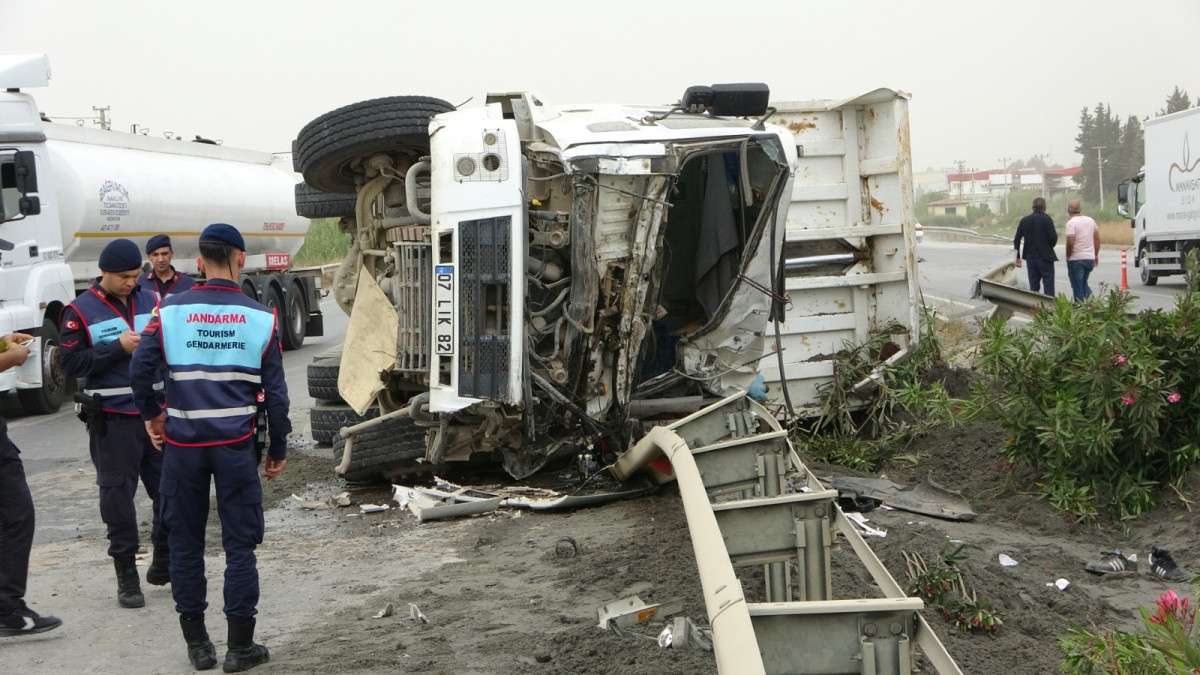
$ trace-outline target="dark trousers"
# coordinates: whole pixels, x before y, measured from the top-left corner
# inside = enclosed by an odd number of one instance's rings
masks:
[[[159,489],[162,466],[162,454],[155,450],[149,439],[142,420],[137,416],[107,414],[103,436],[93,431],[89,434],[91,457],[96,469],[101,517],[106,526],[109,543],[108,554],[114,558],[132,560],[137,553],[139,544],[138,523],[134,502],[140,480],[153,503],[151,541],[157,545],[166,545],[167,539],[161,523]]]
[[[1094,267],[1094,260],[1068,260],[1067,265],[1068,276],[1072,288],[1073,298],[1076,302],[1083,301],[1093,294],[1088,284],[1089,277]]]
[[[0,616],[11,614],[24,606],[29,560],[34,531],[35,516],[33,503],[17,448],[9,439],[5,422],[0,419]]]
[[[1055,295],[1054,284],[1054,260],[1038,258],[1025,259],[1025,264],[1028,274],[1030,289],[1035,292],[1040,291],[1051,298]]]
[[[207,607],[204,553],[205,533],[209,509],[210,480],[215,481],[223,546],[226,556],[224,592],[224,612],[229,617],[249,619],[256,615],[259,596],[259,581],[254,548],[263,541],[264,527],[261,486],[257,473],[257,461],[252,440],[234,445],[200,447],[166,446],[163,468],[164,517],[169,534],[171,583],[177,611],[181,614],[202,614]]]

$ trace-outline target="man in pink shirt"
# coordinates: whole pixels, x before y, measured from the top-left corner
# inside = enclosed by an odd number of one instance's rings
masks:
[[[1092,292],[1088,284],[1088,278],[1093,270],[1099,263],[1100,242],[1098,225],[1092,218],[1081,214],[1081,205],[1079,200],[1071,200],[1068,204],[1069,219],[1066,225],[1066,238],[1067,270],[1075,302],[1080,302],[1091,296]]]

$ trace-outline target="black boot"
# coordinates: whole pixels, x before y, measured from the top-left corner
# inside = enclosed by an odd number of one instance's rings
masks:
[[[152,585],[161,586],[170,583],[169,566],[169,550],[167,545],[154,545],[152,561],[146,572],[146,582]]]
[[[121,607],[130,608],[144,608],[145,602],[140,586],[139,576],[133,559],[120,559],[114,558],[114,565],[116,572],[118,587],[117,598]]]
[[[227,617],[228,627],[227,652],[223,665],[223,670],[227,673],[242,672],[269,661],[269,651],[265,646],[254,643],[255,618],[248,619]]]
[[[180,614],[180,624],[187,646],[188,658],[195,670],[206,670],[214,668],[217,662],[215,648],[207,633],[203,614],[189,616]]]

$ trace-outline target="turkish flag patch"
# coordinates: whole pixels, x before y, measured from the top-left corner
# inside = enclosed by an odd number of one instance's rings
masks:
[[[67,320],[66,325],[67,329],[72,330],[77,330],[81,327],[78,321],[72,320]]]

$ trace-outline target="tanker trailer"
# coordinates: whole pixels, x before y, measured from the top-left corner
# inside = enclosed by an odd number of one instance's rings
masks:
[[[57,365],[60,310],[97,277],[99,252],[114,238],[128,238],[143,246],[150,237],[160,233],[171,235],[177,270],[195,275],[199,230],[212,221],[236,225],[247,241],[247,262],[241,281],[245,293],[279,312],[280,338],[286,350],[298,348],[306,337],[322,335],[320,269],[293,269],[290,261],[303,243],[310,221],[295,214],[294,191],[299,178],[286,161],[268,153],[236,149],[210,143],[173,140],[44,122],[33,98],[19,88],[48,85],[49,69],[45,56],[0,57],[0,224],[0,331],[33,333],[37,345],[25,366],[0,374],[0,391],[15,391],[23,407],[30,413],[54,412],[69,395],[72,384]]]

